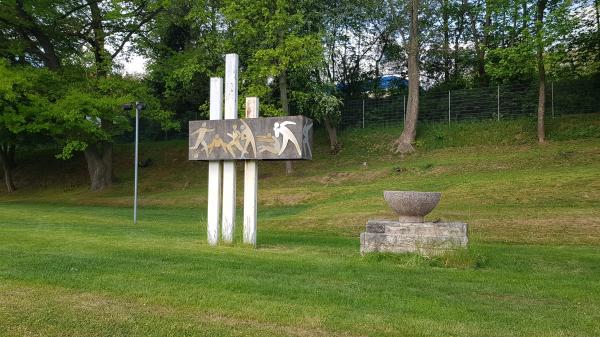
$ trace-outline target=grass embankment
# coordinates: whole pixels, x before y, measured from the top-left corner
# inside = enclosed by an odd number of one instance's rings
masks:
[[[207,247],[205,240],[206,165],[186,161],[185,142],[145,143],[141,148],[142,157],[151,157],[155,164],[142,170],[140,224],[131,225],[129,146],[118,146],[116,161],[119,182],[111,190],[95,194],[85,190],[85,170],[77,160],[63,165],[49,159],[42,172],[32,169],[39,157],[23,158],[18,179],[23,187],[17,194],[0,196],[0,335],[85,336],[477,336],[591,336],[600,335],[600,210],[600,152],[599,123],[597,119],[552,121],[549,144],[539,147],[529,133],[535,127],[527,121],[436,126],[422,130],[419,153],[402,159],[388,152],[389,142],[399,133],[398,129],[353,130],[342,133],[345,150],[334,158],[327,155],[324,140],[316,138],[315,161],[298,163],[295,177],[283,176],[283,163],[260,163],[259,249],[238,246]],[[442,190],[442,200],[429,219],[464,220],[470,224],[471,254],[477,257],[477,265],[464,268],[443,268],[444,263],[416,257],[358,256],[358,235],[368,218],[393,217],[382,198],[382,189]],[[63,180],[64,171],[75,178]]]

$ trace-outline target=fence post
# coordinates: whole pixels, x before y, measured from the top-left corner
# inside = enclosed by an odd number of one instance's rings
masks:
[[[554,109],[554,82],[551,82],[551,106],[552,118],[556,117],[555,116]]]
[[[365,102],[363,98],[362,100],[362,127],[364,130],[365,126]]]
[[[451,120],[451,93],[449,89],[448,94],[448,124],[450,124]]]
[[[497,121],[500,121],[500,85],[498,85],[497,88]]]

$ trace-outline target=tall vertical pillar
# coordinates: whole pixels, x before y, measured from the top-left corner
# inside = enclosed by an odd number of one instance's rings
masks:
[[[250,245],[256,246],[257,220],[257,193],[258,171],[258,162],[255,160],[245,160],[244,187],[244,197],[243,220],[243,242]],[[258,97],[246,97],[246,118],[255,118],[259,117],[259,101]]]
[[[223,161],[223,196],[222,229],[222,238],[224,242],[229,243],[233,242],[235,228],[236,202],[236,178],[235,161],[231,160]],[[238,119],[238,82],[239,58],[237,54],[227,54],[225,59],[226,63],[225,68],[225,84],[224,119]]]
[[[207,231],[208,243],[211,245],[217,245],[219,236],[219,217],[221,212],[222,168],[222,161],[210,161],[208,165],[209,166],[208,185],[208,198],[207,221]],[[223,117],[223,78],[210,78],[210,120],[221,120]]]

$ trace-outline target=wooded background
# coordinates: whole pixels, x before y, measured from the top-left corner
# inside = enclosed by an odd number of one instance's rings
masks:
[[[85,152],[92,190],[100,190],[112,184],[112,142],[131,130],[131,113],[122,111],[120,104],[138,100],[146,102],[147,108],[142,115],[148,131],[177,130],[191,117],[202,119],[208,116],[209,77],[223,74],[223,55],[232,51],[241,55],[240,96],[259,96],[261,101],[261,115],[272,116],[302,113],[318,121],[327,129],[333,154],[339,149],[335,129],[340,124],[343,101],[407,96],[410,116],[416,122],[418,115],[418,92],[437,92],[508,85],[538,86],[537,94],[530,101],[537,106],[538,139],[544,141],[543,119],[546,109],[548,83],[582,79],[596,83],[600,73],[600,5],[598,0],[320,0],[131,0],[0,0],[0,155],[8,191],[14,190],[10,171],[15,167],[17,149],[25,151],[40,144],[58,143],[62,150],[57,156],[66,160],[79,150]],[[122,61],[138,54],[147,60],[145,74],[125,75]],[[407,80],[403,85],[383,88],[379,84],[381,76],[391,74]],[[414,142],[414,127],[398,144]]]

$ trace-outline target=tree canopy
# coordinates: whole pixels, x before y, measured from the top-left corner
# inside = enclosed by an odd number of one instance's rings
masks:
[[[142,116],[161,128],[175,128],[191,119],[206,118],[208,113],[209,77],[223,75],[223,54],[234,52],[241,56],[240,95],[261,97],[261,115],[307,114],[327,127],[333,153],[340,149],[335,131],[344,99],[390,95],[398,92],[380,88],[378,84],[383,75],[393,75],[406,79],[413,68],[413,91],[457,89],[504,83],[540,83],[539,119],[543,125],[542,95],[546,78],[553,80],[600,76],[600,5],[598,0],[421,0],[414,16],[412,0],[252,0],[0,0],[0,84],[1,96],[0,136],[5,171],[14,165],[14,150],[24,139],[50,141],[62,146],[58,157],[68,159],[77,151],[85,152],[92,188],[99,190],[109,186],[112,179],[112,142],[131,128],[131,116],[119,109],[122,103],[137,100],[146,100],[148,108]],[[138,55],[147,59],[146,72],[135,77],[125,75],[123,65],[129,57]],[[411,18],[417,23],[415,31],[411,31]]]

